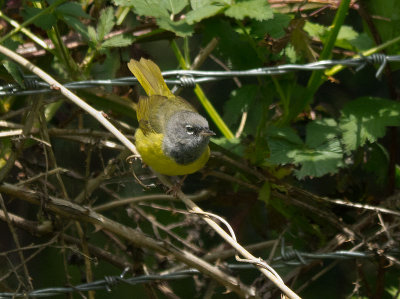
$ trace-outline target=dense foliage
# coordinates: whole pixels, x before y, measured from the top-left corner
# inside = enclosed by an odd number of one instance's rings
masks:
[[[242,246],[259,244],[255,254],[270,262],[291,289],[304,298],[398,298],[400,290],[399,232],[400,142],[399,63],[388,63],[377,73],[383,62],[350,68],[339,65],[326,70],[296,71],[278,75],[238,76],[184,88],[171,85],[172,90],[184,97],[209,119],[211,128],[219,134],[211,142],[212,156],[205,169],[185,179],[182,190],[192,195],[204,210],[220,215],[229,222]],[[127,265],[130,270],[126,276],[175,271],[187,263],[181,252],[187,251],[228,273],[266,298],[278,296],[279,292],[257,269],[229,269],[228,264],[236,263],[233,254],[224,255],[230,247],[197,215],[189,214],[181,200],[165,194],[167,190],[152,173],[137,160],[127,157],[131,154],[94,119],[55,90],[44,93],[25,93],[20,91],[42,88],[28,70],[1,52],[1,96],[0,221],[0,292],[20,292],[98,280],[107,275],[119,275]],[[14,1],[0,2],[0,45],[26,58],[60,82],[108,79],[131,76],[126,63],[132,58],[146,57],[156,62],[161,69],[242,70],[288,64],[301,64],[330,59],[340,60],[380,53],[400,56],[400,2],[396,0],[335,1],[223,0],[126,0],[69,2],[64,0]],[[133,285],[117,284],[111,291],[85,292],[89,298],[167,297],[238,297],[240,292],[224,293],[223,283],[199,268],[203,274],[190,278]],[[132,141],[137,124],[135,110],[138,97],[143,91],[137,86],[103,84],[96,88],[84,88],[73,91],[104,115]],[[342,260],[343,256],[313,258],[300,253],[328,253],[340,250],[361,252],[363,256]],[[123,232],[129,228],[149,238],[149,243],[135,243]]]

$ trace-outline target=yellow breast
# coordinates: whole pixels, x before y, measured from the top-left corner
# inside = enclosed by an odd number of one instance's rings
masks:
[[[195,161],[191,163],[186,165],[182,165],[177,163],[172,159],[164,154],[162,150],[163,134],[151,133],[144,135],[141,129],[138,129],[135,135],[137,149],[141,155],[143,161],[148,165],[154,170],[162,174],[173,176],[174,175],[184,175],[193,173],[204,167],[209,158],[210,150],[208,146],[201,156]]]

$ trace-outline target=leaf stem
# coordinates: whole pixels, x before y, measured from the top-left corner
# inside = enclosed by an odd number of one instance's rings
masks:
[[[32,23],[37,19],[43,15],[47,13],[67,0],[58,0],[46,8],[44,9],[34,16],[30,18],[19,26],[20,27],[17,27],[4,36],[0,38],[0,44],[2,43],[10,37],[22,30],[25,27]]]
[[[307,86],[307,90],[303,101],[299,101],[297,105],[294,105],[291,111],[286,116],[283,120],[284,124],[288,122],[295,117],[311,103],[314,97],[314,95],[320,86],[325,80],[324,73],[321,69],[313,72],[308,82]],[[331,27],[327,41],[325,44],[320,56],[320,60],[329,59],[340,29],[343,24],[350,5],[350,0],[342,0],[338,9]]]
[[[368,56],[378,52],[390,46],[399,42],[400,42],[400,36],[397,36],[397,37],[390,40],[377,46],[365,51],[364,51],[360,53],[364,56]],[[337,65],[328,70],[325,71],[325,75],[328,76],[332,76],[334,75],[345,68],[343,65]],[[356,55],[352,57],[355,58],[359,58],[362,56],[358,55]]]
[[[52,49],[50,49],[49,45],[39,37],[26,28],[23,28],[23,27],[19,30],[24,34],[43,48],[47,51],[52,52]],[[19,23],[14,20],[10,18],[1,11],[0,12],[0,17],[9,23],[15,28],[20,28],[21,26]]]

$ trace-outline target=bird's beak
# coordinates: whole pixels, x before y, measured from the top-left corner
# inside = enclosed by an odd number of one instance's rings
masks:
[[[205,128],[201,130],[199,134],[199,135],[204,136],[212,136],[217,135],[214,132],[207,128]]]

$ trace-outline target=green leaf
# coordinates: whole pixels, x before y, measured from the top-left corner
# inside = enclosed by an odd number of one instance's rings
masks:
[[[339,137],[340,132],[339,127],[337,123],[334,119],[329,118],[325,118],[321,120],[316,120],[308,124],[306,128],[306,145],[311,148],[315,148],[322,145],[324,143],[332,140]]]
[[[211,142],[237,155],[242,156],[243,156],[244,150],[244,146],[241,142],[239,138],[228,139],[224,137],[219,137],[221,138],[211,138]],[[212,144],[210,145],[213,150],[213,146]]]
[[[291,19],[289,15],[277,13],[275,13],[272,19],[263,21],[255,21],[251,23],[251,34],[259,38],[264,38],[267,34],[273,38],[279,38],[283,37],[286,33],[285,29],[288,27]]]
[[[111,55],[112,52],[107,55],[106,54],[106,58],[103,63],[95,63],[91,69],[91,73],[95,79],[108,79],[114,77],[116,73],[120,66],[120,60],[118,55]]]
[[[270,201],[271,197],[271,186],[269,182],[270,181],[265,181],[265,182],[261,188],[259,192],[258,197],[259,200],[264,202],[268,205]]]
[[[200,9],[200,8],[214,4],[216,2],[213,0],[190,0],[190,4],[192,9],[195,10]]]
[[[225,102],[224,107],[224,114],[223,118],[228,126],[235,125],[241,116],[243,112],[248,111],[248,108],[251,102],[253,102],[258,92],[259,88],[257,85],[244,85],[242,87],[232,91],[229,100]]]
[[[170,18],[166,17],[168,18],[157,18],[157,24],[162,28],[166,30],[174,32],[177,36],[185,37],[188,36],[192,35],[194,31],[193,26],[190,25],[185,22],[185,20],[174,21],[170,20]]]
[[[340,142],[338,138],[338,130],[336,122],[332,119],[326,119],[309,123],[306,128],[307,135],[306,142],[302,141],[293,129],[287,127],[281,128],[269,127],[269,133],[268,142],[270,150],[270,155],[269,162],[279,164],[294,164],[301,167],[294,172],[299,179],[307,176],[314,177],[319,177],[331,173],[337,172],[339,168],[343,166],[343,150]]]
[[[328,30],[328,28],[320,24],[314,23],[307,21],[306,20],[304,27],[303,26],[304,31],[308,33],[311,37],[316,37],[320,39],[324,37],[326,34]]]
[[[202,20],[213,16],[221,12],[224,8],[224,6],[216,5],[207,5],[193,10],[186,14],[186,18],[185,19],[188,24],[193,24]]]
[[[353,50],[353,45],[352,47],[351,41],[357,38],[359,34],[350,26],[343,25],[340,29],[338,36],[335,42],[335,47],[340,47],[346,49]]]
[[[134,42],[136,38],[131,34],[121,34],[112,37],[106,40],[102,43],[102,48],[121,47],[125,47],[130,45]]]
[[[116,6],[127,7],[133,7],[137,1],[138,0],[113,0],[113,2]]]
[[[360,34],[355,38],[349,41],[350,44],[359,52],[367,50],[373,47],[374,44],[372,40],[367,34],[367,33],[364,32]]]
[[[103,41],[104,37],[109,33],[110,33],[115,24],[114,9],[111,7],[107,7],[100,12],[100,16],[98,25],[97,26],[97,41],[99,42]]]
[[[170,12],[175,15],[181,12],[188,4],[188,0],[165,0],[163,1],[159,1],[160,5],[162,5]]]
[[[160,1],[156,0],[136,0],[131,2],[133,2],[133,4],[135,12],[139,15],[145,16],[149,16],[158,17],[156,18],[164,17],[169,18],[169,13],[165,6],[160,3]]]
[[[87,27],[89,40],[91,41],[95,44],[97,44],[99,41],[97,39],[98,36],[97,35],[95,28],[91,26],[89,26]]]
[[[76,18],[80,17],[88,19],[92,17],[83,11],[82,7],[79,3],[75,2],[68,2],[59,6],[55,9],[55,13],[60,17],[67,15],[68,16],[72,16]]]
[[[235,69],[246,69],[254,67],[258,67],[262,64],[254,48],[247,42],[243,36],[236,32],[230,23],[220,18],[211,18],[204,21],[205,28],[204,32],[205,44],[209,42],[212,38],[216,37],[220,40],[215,51],[232,64],[231,67]]]
[[[314,149],[305,149],[297,152],[294,156],[294,163],[301,165],[300,169],[295,171],[297,178],[301,179],[307,176],[314,177],[320,177],[329,173],[335,173],[338,171],[339,167],[343,166],[343,151],[340,143],[338,139],[332,139]]]
[[[292,28],[290,36],[290,41],[298,55],[302,55],[306,57],[310,61],[317,61],[318,55],[312,47],[312,40],[308,33],[304,29],[306,23],[305,23],[304,19],[298,18],[290,21],[290,27]]]
[[[299,137],[295,130],[289,127],[285,127],[279,128],[272,126],[268,128],[268,136],[272,138],[286,140],[291,143],[297,145],[302,145],[303,143],[302,139]]]
[[[267,1],[263,0],[249,0],[245,1],[238,1],[230,7],[225,11],[225,15],[233,18],[241,20],[247,17],[261,21],[271,19],[273,18],[273,12]]]
[[[400,35],[400,1],[396,0],[383,0],[379,1],[369,0],[364,2],[370,15],[374,16],[373,21],[378,31],[378,33],[382,40],[383,43],[394,38]],[[400,50],[400,44],[396,43],[385,50],[387,55],[394,54],[399,54]]]
[[[14,62],[9,60],[4,60],[2,63],[5,68],[7,71],[19,85],[23,88],[25,88],[24,79],[22,76],[18,66],[19,65]]]
[[[47,30],[51,29],[54,24],[55,24],[57,20],[53,13],[46,13],[39,17],[32,23],[38,27],[42,28],[43,30]],[[34,16],[42,11],[43,10],[35,7],[24,6],[24,10],[21,13],[25,20],[26,20]]]
[[[63,21],[67,24],[82,36],[86,41],[90,41],[90,39],[88,31],[88,27],[83,24],[80,20],[74,17],[65,15],[63,16],[62,17]]]
[[[342,109],[342,115],[339,124],[340,128],[343,133],[343,140],[347,151],[354,150],[363,145],[368,141],[372,143],[385,135],[385,130],[387,126],[400,126],[400,103],[381,98],[363,97],[350,102]]]
[[[275,164],[289,164],[294,162],[294,158],[296,154],[304,148],[303,142],[294,130],[290,127],[278,128],[272,126],[268,128],[268,144],[270,151],[270,156],[268,162]]]
[[[366,171],[372,174],[376,180],[377,184],[383,184],[386,179],[388,174],[389,160],[389,155],[386,149],[382,145],[378,143],[374,143],[369,146],[366,151],[367,161],[364,166]]]
[[[395,182],[396,188],[400,188],[400,166],[396,164],[395,171]]]

